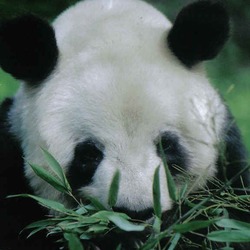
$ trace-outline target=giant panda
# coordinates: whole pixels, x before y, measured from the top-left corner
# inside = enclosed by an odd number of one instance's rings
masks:
[[[30,14],[2,21],[0,28],[0,65],[2,69],[20,81],[20,87],[16,95],[11,99],[7,99],[1,104],[0,119],[0,192],[1,196],[0,211],[1,224],[0,243],[0,250],[19,249],[60,249],[42,234],[26,240],[19,232],[29,223],[43,218],[49,213],[30,200],[21,199],[5,199],[8,195],[20,193],[29,193],[61,202],[70,207],[71,202],[34,174],[28,163],[33,163],[48,168],[40,148],[45,148],[56,158],[63,168],[77,197],[93,196],[108,208],[108,194],[111,181],[116,171],[120,171],[120,183],[118,197],[114,210],[127,213],[133,218],[147,220],[153,215],[153,200],[152,187],[154,172],[160,166],[161,209],[167,214],[175,206],[169,195],[160,148],[161,143],[171,172],[178,182],[179,173],[175,166],[199,179],[196,189],[206,186],[209,180],[215,177],[224,182],[232,178],[247,165],[247,156],[239,131],[228,108],[219,94],[210,84],[205,71],[204,62],[213,58],[219,53],[229,36],[229,18],[222,4],[216,1],[202,0],[189,4],[180,11],[173,24],[160,12],[148,4],[140,0],[116,0],[111,1],[87,0],[78,3],[65,11],[50,25],[47,21]],[[249,186],[249,173],[245,172],[231,185],[238,188]],[[220,149],[219,145],[223,145],[223,157]]]

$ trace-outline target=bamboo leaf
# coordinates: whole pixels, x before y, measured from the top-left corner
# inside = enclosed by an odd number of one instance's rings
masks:
[[[154,232],[159,233],[160,233],[161,229],[161,226],[162,222],[160,218],[156,216],[154,220],[153,226]]]
[[[250,230],[236,230],[226,231],[222,230],[224,231],[215,231],[208,234],[207,237],[209,240],[219,242],[226,242],[231,243],[236,242],[234,243],[245,242],[250,242]]]
[[[170,197],[173,201],[177,201],[176,193],[176,189],[174,180],[171,174],[167,164],[165,165],[164,163],[165,173],[166,171],[167,181],[168,189]]]
[[[139,225],[129,221],[130,217],[128,215],[111,211],[101,211],[92,215],[92,217],[97,218],[101,219],[99,220],[109,221],[113,222],[117,227],[123,230],[128,232],[133,231],[142,231],[146,228],[145,227],[144,225]]]
[[[166,156],[163,149],[161,141],[160,140],[159,147],[160,145],[160,150],[161,158],[163,162],[164,167],[166,175],[167,181],[168,190],[170,197],[173,201],[177,201],[176,188],[174,180],[170,172],[167,162]]]
[[[250,223],[248,223],[232,219],[228,219],[224,218],[216,222],[216,225],[220,227],[236,229],[243,230],[249,230],[250,232]]]
[[[198,230],[204,228],[208,227],[209,226],[215,222],[215,220],[201,221],[203,220],[196,220],[198,221],[194,221],[186,223],[176,225],[173,227],[174,231],[180,233],[184,233]]]
[[[161,218],[161,212],[162,214],[161,205],[161,199],[160,188],[159,171],[160,167],[158,166],[155,171],[154,175],[153,184],[153,193],[154,209],[155,215],[159,218]]]
[[[87,233],[91,233],[98,234],[103,233],[108,230],[108,227],[104,225],[96,224],[95,225],[91,225],[87,231]]]
[[[88,196],[85,198],[91,202],[91,204],[96,208],[94,209],[101,210],[106,210],[105,206],[95,198],[93,197]]]
[[[69,183],[68,182],[64,172],[62,168],[55,158],[46,150],[42,148],[43,154],[50,168],[53,172],[60,180],[64,185],[65,189],[71,192],[72,190]]]
[[[147,244],[145,244],[141,247],[138,249],[143,250],[148,250],[157,249],[155,248],[158,243],[159,243],[158,239],[153,238],[149,238],[146,243]]]
[[[91,216],[92,217],[98,218],[102,220],[109,220],[109,216],[115,215],[114,214],[119,216],[120,217],[125,218],[123,219],[127,220],[131,219],[128,215],[124,213],[120,213],[111,211],[107,211],[108,210],[104,211],[100,211],[96,213]]]
[[[112,222],[119,228],[127,232],[138,231],[142,231],[146,228],[145,227],[144,225],[133,224],[135,223],[130,222],[122,217],[116,214],[111,214],[113,215],[108,216],[108,219]]]
[[[50,219],[46,219],[48,220],[42,220],[34,222],[25,227],[24,230],[27,229],[40,228],[44,227],[42,228],[45,228],[49,226],[57,224],[55,223],[57,222]]]
[[[37,233],[43,230],[45,230],[45,228],[41,227],[42,228],[37,228],[31,231],[29,235],[28,234],[27,239],[31,237]]]
[[[116,248],[115,250],[122,250],[122,245],[120,243]]]
[[[72,233],[64,233],[64,237],[68,242],[68,244],[69,250],[84,250],[83,245],[82,246],[80,239],[77,237],[78,236]]]
[[[85,232],[81,234],[80,237],[81,240],[90,240],[92,238],[91,235],[90,235]]]
[[[181,234],[180,233],[176,233],[174,237],[171,241],[171,245],[169,246],[168,250],[174,250],[177,245],[179,240],[180,240],[181,236]]]
[[[84,206],[80,206],[76,211],[77,214],[82,215],[86,214],[88,212],[86,208]]]
[[[116,206],[114,205],[116,204],[119,190],[120,174],[119,170],[118,172],[117,170],[116,173],[114,175],[110,186],[109,193],[108,203],[110,207]]]
[[[77,214],[71,210],[67,209],[66,209],[64,205],[58,202],[51,200],[38,197],[33,195],[25,194],[20,194],[18,195],[12,195],[7,197],[9,198],[13,198],[20,197],[31,198],[35,200],[41,205],[49,209],[51,209],[55,211],[67,214]]]
[[[62,182],[59,178],[54,176],[42,167],[35,164],[29,164],[33,170],[36,174],[38,176],[42,179],[48,183],[53,187],[59,191],[64,193],[68,193],[68,190],[67,190]]]

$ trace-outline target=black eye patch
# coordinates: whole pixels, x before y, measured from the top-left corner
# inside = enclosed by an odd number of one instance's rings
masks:
[[[158,156],[162,158],[162,154],[164,154],[166,158],[167,163],[171,173],[174,176],[179,173],[182,168],[184,170],[188,168],[189,162],[187,151],[180,143],[180,140],[178,136],[173,133],[169,132],[164,132],[160,137],[160,139],[156,145],[157,149],[157,152]],[[160,145],[160,143],[162,146],[162,151]]]
[[[74,158],[70,164],[68,168],[67,177],[72,188],[74,192],[75,191],[81,187],[90,184],[97,168],[101,162],[103,158],[103,153],[96,145],[92,140],[89,140],[78,144],[75,149]]]

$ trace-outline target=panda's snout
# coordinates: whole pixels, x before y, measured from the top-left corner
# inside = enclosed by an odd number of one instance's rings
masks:
[[[124,207],[115,207],[117,206],[113,207],[113,211],[118,212],[124,213],[128,215],[131,219],[139,220],[143,220],[144,221],[151,218],[153,215],[153,208],[148,208],[143,210],[137,211],[128,209]]]

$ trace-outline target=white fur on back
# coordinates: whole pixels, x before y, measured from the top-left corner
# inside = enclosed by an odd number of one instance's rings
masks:
[[[54,24],[60,55],[59,63],[54,73],[43,83],[38,91],[26,90],[25,84],[17,94],[11,116],[15,133],[22,139],[26,161],[46,166],[39,147],[46,147],[65,169],[72,159],[75,145],[89,138],[94,138],[105,146],[105,157],[95,174],[93,182],[90,186],[83,188],[81,192],[96,196],[106,205],[109,186],[116,169],[121,171],[121,178],[118,205],[138,210],[152,206],[152,180],[156,167],[163,164],[157,155],[155,143],[161,132],[172,131],[179,135],[182,143],[187,149],[191,158],[191,173],[204,176],[213,176],[216,170],[217,146],[224,121],[225,108],[217,94],[209,84],[201,64],[191,70],[186,69],[168,49],[166,40],[171,24],[162,14],[144,2],[136,0],[115,0],[111,1],[95,0],[89,0],[79,3],[67,10],[55,20]],[[60,199],[59,195],[35,176],[30,167],[26,164],[26,174],[37,193],[48,198]],[[161,166],[162,207],[166,210],[171,207],[164,171]]]

